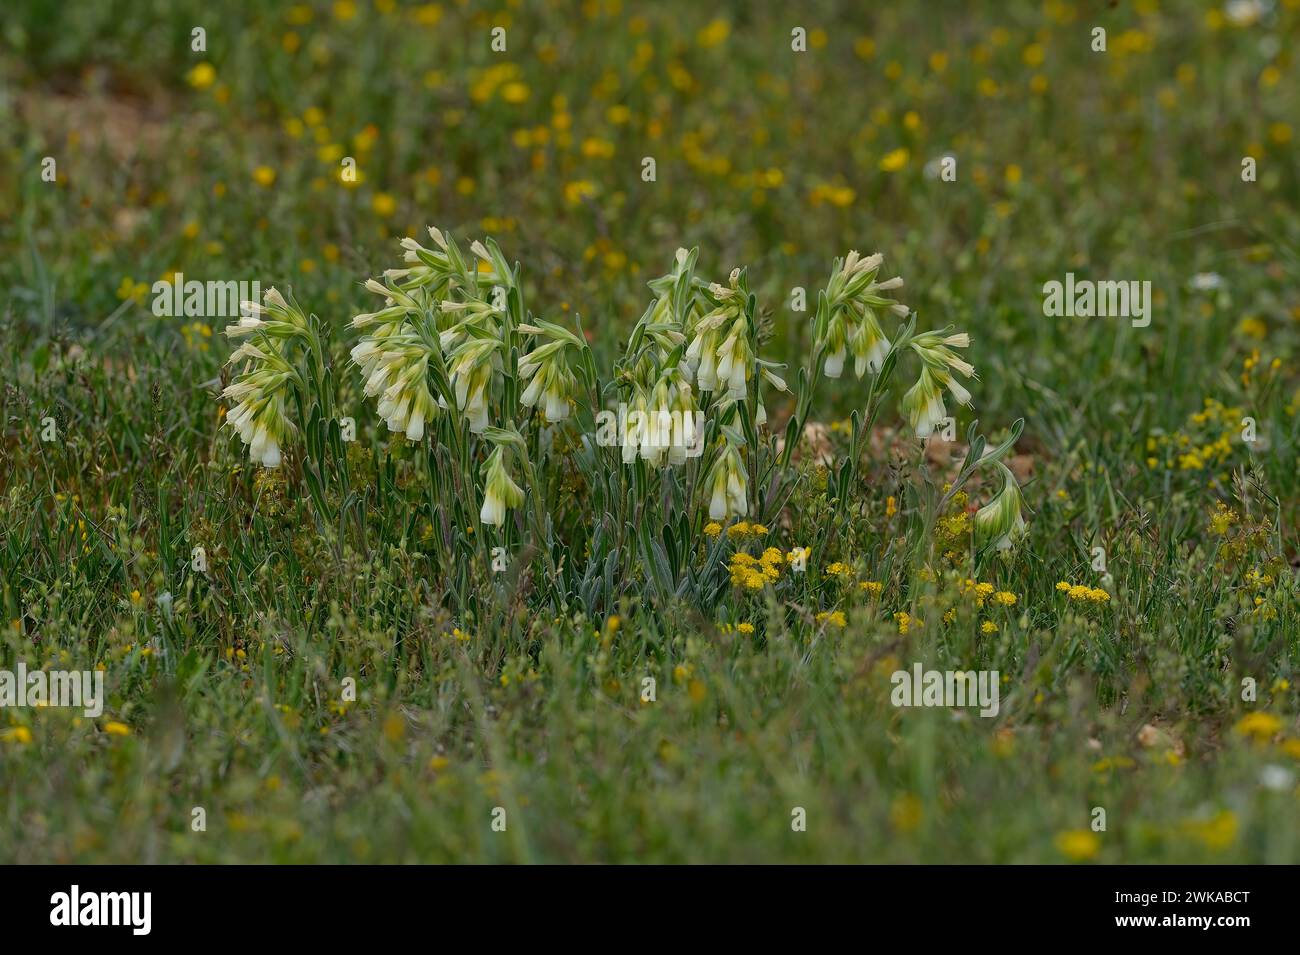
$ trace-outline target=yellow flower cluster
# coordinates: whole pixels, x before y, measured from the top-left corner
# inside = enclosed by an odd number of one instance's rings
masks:
[[[815,621],[818,623],[829,623],[838,628],[844,628],[847,622],[845,615],[842,611],[832,611],[830,612],[821,612],[815,615]]]
[[[1233,438],[1241,427],[1243,409],[1236,406],[1227,406],[1214,398],[1205,398],[1203,410],[1189,416],[1187,430],[1177,430],[1170,434],[1153,434],[1146,439],[1147,463],[1149,469],[1159,468],[1198,471],[1217,469],[1229,462],[1233,453]]]
[[[883,586],[882,582],[874,581],[863,581],[859,583],[859,589],[864,592],[869,594],[874,598],[878,598],[881,594],[883,590]]]
[[[1262,573],[1254,568],[1246,572],[1244,576],[1244,581],[1247,586],[1253,589],[1260,589],[1272,586],[1275,581],[1273,574]]]
[[[1107,603],[1111,598],[1108,592],[1100,588],[1091,588],[1085,585],[1072,584],[1066,581],[1057,582],[1056,590],[1065,594],[1073,601],[1084,601],[1099,604]]]
[[[962,595],[971,597],[978,608],[982,608],[990,601],[995,604],[1008,607],[1013,606],[1017,603],[1018,599],[1017,595],[1008,591],[998,591],[992,584],[967,578],[958,586]]]
[[[778,548],[768,547],[758,559],[743,551],[733,554],[729,563],[729,570],[732,584],[753,591],[760,590],[769,583],[774,583],[780,578],[780,570],[785,558]]]
[[[766,536],[769,532],[769,528],[763,524],[740,521],[733,524],[726,529],[728,538],[734,540],[748,538],[757,538]],[[722,525],[716,521],[711,521],[704,526],[703,531],[706,536],[716,539],[723,531]]]
[[[1209,525],[1210,531],[1217,536],[1226,536],[1237,520],[1236,512],[1220,501],[1215,503],[1215,509],[1210,518]]]
[[[1101,849],[1100,840],[1096,834],[1086,829],[1075,829],[1061,832],[1054,837],[1053,842],[1058,852],[1072,861],[1086,861],[1095,857]]]
[[[1282,720],[1274,714],[1256,711],[1245,715],[1234,727],[1235,732],[1242,736],[1251,738],[1258,742],[1266,742],[1276,735],[1282,728]]]

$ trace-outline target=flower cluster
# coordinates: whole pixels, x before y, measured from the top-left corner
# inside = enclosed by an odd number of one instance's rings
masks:
[[[569,364],[571,351],[585,347],[581,339],[567,329],[543,320],[518,321],[511,304],[517,302],[517,276],[492,240],[472,243],[468,260],[451,237],[431,226],[432,249],[409,237],[401,241],[406,268],[386,270],[381,280],[369,279],[364,287],[383,299],[379,310],[356,315],[350,324],[365,333],[350,355],[361,370],[366,396],[378,399],[377,411],[390,430],[416,442],[424,437],[427,425],[441,409],[455,408],[472,434],[483,436],[493,428],[493,418],[508,419],[512,409],[499,407],[507,376],[515,376],[524,385],[518,401],[523,409],[538,409],[544,422],[557,423],[569,418],[578,381]],[[523,490],[510,478],[510,452],[498,443],[484,464],[485,486],[480,518],[484,524],[502,525],[507,510],[523,503]],[[513,371],[509,368],[513,349],[531,345]]]
[[[966,333],[953,333],[949,330],[917,334],[908,344],[912,352],[921,358],[922,366],[917,382],[903,395],[900,405],[916,435],[925,439],[947,415],[943,399],[943,389],[947,388],[957,402],[968,407],[971,403],[971,394],[953,375],[954,371],[966,378],[976,378],[974,368],[955,353],[952,349],[969,347],[970,339]]]
[[[971,598],[977,608],[982,608],[988,603],[1007,607],[1014,606],[1019,599],[1013,592],[996,590],[993,584],[968,578],[959,583],[959,592]]]
[[[726,533],[729,540],[738,540],[746,538],[758,538],[766,536],[769,532],[769,528],[763,524],[740,521],[726,527]],[[715,521],[711,521],[702,529],[709,538],[716,538],[722,533],[723,529],[721,524]]]
[[[237,431],[249,450],[250,459],[268,468],[278,467],[282,459],[282,447],[297,429],[286,414],[290,388],[302,382],[293,361],[292,348],[310,340],[311,333],[308,320],[296,304],[286,299],[273,287],[264,292],[264,303],[243,302],[239,322],[226,328],[226,335],[232,339],[246,338],[229,358],[230,365],[242,362],[242,369],[221,396],[235,403],[225,417],[226,424]]]
[[[1108,592],[1100,588],[1093,588],[1080,584],[1073,584],[1067,581],[1061,581],[1056,584],[1056,590],[1066,595],[1071,601],[1101,604],[1108,602],[1111,598]]]
[[[879,312],[883,310],[904,318],[910,313],[907,307],[880,294],[903,287],[903,278],[896,277],[883,281],[876,280],[884,256],[879,252],[862,258],[857,251],[850,251],[844,259],[836,261],[825,294],[826,318],[816,343],[825,355],[823,369],[828,378],[840,378],[848,353],[853,355],[855,376],[861,378],[866,371],[878,374],[891,345],[880,325]]]
[[[835,262],[830,279],[820,299],[814,327],[815,348],[823,358],[822,370],[828,378],[840,378],[848,355],[853,356],[855,376],[861,378],[865,372],[880,375],[886,359],[895,348],[908,350],[920,359],[921,369],[917,382],[902,396],[900,407],[917,437],[926,438],[947,415],[943,394],[945,387],[962,406],[971,404],[971,395],[956,377],[975,378],[975,369],[953,350],[970,346],[969,335],[949,329],[912,334],[910,323],[894,345],[881,327],[880,314],[887,311],[899,318],[908,318],[909,308],[883,295],[904,286],[901,276],[878,282],[877,277],[884,257],[878,252],[863,258],[855,250]]]
[[[757,558],[741,550],[732,555],[728,568],[732,585],[754,591],[758,591],[779,579],[785,558],[780,549],[770,546]]]
[[[710,520],[721,522],[749,515],[749,476],[742,450],[745,444],[740,407],[749,406],[754,427],[766,423],[766,412],[759,384],[764,381],[779,391],[787,391],[786,382],[776,373],[780,365],[758,358],[758,335],[753,302],[740,269],[733,270],[726,286],[697,279],[694,272],[699,250],[678,249],[670,272],[648,283],[655,297],[634,329],[616,375],[629,413],[621,438],[623,462],[631,464],[640,459],[655,467],[679,466],[700,452],[708,418],[717,420],[718,436],[709,449],[704,479]]]

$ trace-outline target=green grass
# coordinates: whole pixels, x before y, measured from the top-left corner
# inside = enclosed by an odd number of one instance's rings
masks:
[[[1300,297],[1300,169],[1294,161],[1300,4],[1284,0],[1259,23],[1234,25],[1217,4],[1153,0],[1093,14],[1085,3],[909,4],[879,11],[821,2],[790,21],[739,2],[709,13],[689,3],[440,6],[230,3],[70,4],[53,20],[39,1],[16,0],[0,37],[0,295],[0,422],[0,667],[104,668],[109,699],[99,719],[58,708],[0,710],[0,861],[1300,862],[1297,549]],[[960,503],[936,516],[926,506],[961,460],[938,446],[926,458],[896,412],[901,370],[843,495],[835,483],[852,446],[841,421],[866,410],[867,387],[850,377],[818,384],[810,418],[826,425],[833,473],[805,442],[790,465],[791,499],[758,539],[707,538],[703,512],[639,503],[616,465],[583,457],[571,423],[542,465],[546,539],[521,519],[494,538],[475,525],[479,499],[456,498],[446,446],[391,440],[348,360],[352,316],[375,305],[360,283],[399,261],[396,241],[431,224],[499,240],[533,312],[571,328],[578,313],[605,381],[677,246],[700,247],[699,274],[720,279],[740,265],[761,306],[765,354],[798,369],[810,356],[816,294],[835,255],[880,249],[924,330],[953,323],[972,334],[974,409],[955,412],[996,444],[1024,417],[1012,462],[1031,510],[1028,536],[1007,560],[976,558]],[[147,287],[174,269],[199,279],[254,279],[292,292],[320,321],[331,369],[312,394],[357,419],[358,442],[295,448],[275,472],[252,466],[213,394],[228,353],[220,320],[154,317]],[[890,673],[918,662],[935,669],[998,669],[1003,679],[998,717],[890,705]],[[1157,295],[1152,324],[1043,317],[1041,287],[1071,270],[1081,278],[1150,280]],[[752,594],[730,584],[729,555],[811,546],[809,571]],[[666,524],[683,596],[668,599],[638,538]],[[929,177],[924,166],[949,151],[959,157],[956,183]],[[967,578],[1015,595],[1013,606],[976,602]],[[796,409],[767,391],[773,438]],[[520,561],[494,576],[487,553],[498,539]],[[1069,598],[1059,581],[1106,590],[1106,602]],[[338,182],[339,156],[357,157],[362,183]],[[507,53],[490,51],[492,26],[507,27]],[[1107,27],[1108,52],[1090,50],[1091,27]],[[1106,831],[1085,837],[1095,807],[1106,809]],[[790,52],[792,27],[809,31],[808,52]],[[1244,155],[1258,159],[1258,181],[1240,180]],[[193,26],[207,29],[206,53],[189,50]],[[41,181],[44,156],[57,158],[58,183]],[[1222,287],[1198,291],[1192,276],[1212,271]],[[809,312],[790,309],[794,286],[808,290]],[[656,182],[641,181],[642,157],[656,157]],[[1256,419],[1259,441],[1241,441],[1244,416]],[[489,449],[471,438],[472,473]],[[1091,567],[1103,546],[1109,578]]]

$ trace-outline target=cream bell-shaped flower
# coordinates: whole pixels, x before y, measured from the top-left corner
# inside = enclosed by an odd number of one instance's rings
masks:
[[[748,323],[743,313],[739,314],[731,324],[726,337],[717,349],[717,378],[719,385],[726,383],[729,397],[744,399],[747,395],[748,381],[752,373],[753,355],[750,345]]]
[[[499,347],[499,340],[472,338],[461,343],[451,355],[449,365],[451,383],[455,393],[458,409],[464,413],[469,422],[471,433],[482,433],[489,425],[487,406],[494,365]]]
[[[544,416],[548,423],[557,423],[571,416],[572,396],[576,394],[578,385],[576,377],[568,364],[568,348],[582,346],[581,340],[574,334],[560,326],[540,321],[535,324],[519,326],[518,331],[525,334],[533,334],[548,340],[520,359],[518,368],[519,378],[529,382],[520,397],[520,403],[526,407],[542,407]]]
[[[704,317],[697,323],[695,336],[688,347],[685,355],[697,386],[701,392],[711,392],[717,390],[719,383],[718,354],[723,341],[723,324],[727,319],[727,312],[720,309]]]
[[[389,367],[393,370],[392,381],[383,391],[377,409],[379,415],[384,418],[389,431],[404,433],[408,440],[421,441],[425,431],[425,424],[435,416],[437,406],[427,384],[428,351],[420,344],[411,344],[387,353],[395,358]]]
[[[974,519],[976,543],[978,547],[991,546],[998,551],[1008,551],[1026,534],[1026,523],[1022,515],[1023,500],[1022,493],[1014,475],[1002,462],[996,462],[1003,480],[1002,486],[990,501],[976,512]]]
[[[943,419],[947,417],[939,381],[928,366],[923,365],[918,381],[902,396],[900,407],[917,436],[923,439],[929,436]]]
[[[709,515],[711,520],[726,521],[734,517],[744,517],[748,513],[747,490],[747,475],[740,451],[724,437],[720,439],[720,454],[706,477],[705,486],[709,494]]]
[[[890,350],[890,344],[883,333],[873,311],[865,307],[856,329],[849,338],[848,345],[854,356],[856,377],[861,378],[866,371],[876,374],[880,372],[882,365]]]
[[[484,498],[480,513],[480,523],[500,527],[505,521],[507,510],[523,505],[524,500],[524,492],[512,479],[509,473],[506,448],[498,446],[489,457],[486,463]]]
[[[250,459],[268,468],[278,467],[282,459],[281,447],[295,430],[286,413],[288,390],[297,374],[279,351],[279,345],[273,340],[266,340],[261,343],[245,342],[231,357],[230,362],[245,361],[244,369],[222,393],[223,398],[234,403],[225,418],[225,423],[237,432],[249,449]]]

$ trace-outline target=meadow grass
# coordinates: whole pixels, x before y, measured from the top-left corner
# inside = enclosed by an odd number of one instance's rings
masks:
[[[1211,3],[1145,0],[1113,10],[1065,0],[985,5],[812,3],[795,16],[752,4],[508,3],[76,3],[12,0],[0,38],[0,273],[4,287],[0,462],[1,667],[104,669],[108,698],[99,718],[55,706],[0,711],[0,860],[7,862],[1300,862],[1297,554],[1300,171],[1294,156],[1300,2],[1280,0],[1258,18]],[[722,280],[737,266],[757,298],[764,354],[797,370],[813,351],[815,298],[834,256],[881,250],[921,328],[970,332],[974,409],[955,407],[957,441],[919,444],[895,409],[902,378],[867,430],[867,384],[823,378],[785,474],[790,496],[778,513],[711,535],[707,513],[672,510],[680,489],[665,483],[653,508],[616,458],[583,457],[580,415],[539,459],[544,520],[486,529],[444,443],[390,436],[349,361],[352,316],[376,306],[361,283],[399,261],[398,240],[433,224],[499,241],[529,310],[584,334],[596,372],[607,381],[675,248],[699,248],[699,272]],[[287,290],[317,319],[323,357],[310,389],[322,418],[354,416],[357,440],[295,408],[305,436],[277,469],[260,469],[224,423],[222,319],[155,316],[151,285],[178,270],[196,279],[254,279]],[[1005,557],[976,554],[971,516],[997,485],[979,475],[940,511],[935,505],[976,431],[995,445],[1025,422],[1007,458],[1029,506],[1027,536]],[[1152,323],[1044,317],[1042,286],[1066,275],[1152,282]],[[1000,712],[893,706],[890,675],[917,662],[934,669],[999,671]],[[734,554],[782,553],[776,582],[748,589]],[[772,440],[784,433],[795,399],[766,392]],[[458,429],[472,472],[490,448]],[[509,569],[492,572],[495,542],[510,545]],[[941,156],[957,157],[956,182],[935,174]],[[810,548],[807,573],[792,572],[789,552]]]

